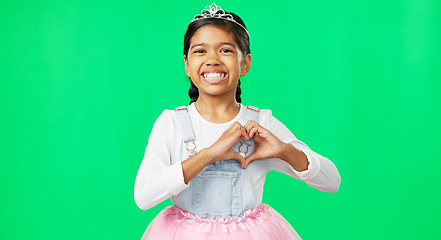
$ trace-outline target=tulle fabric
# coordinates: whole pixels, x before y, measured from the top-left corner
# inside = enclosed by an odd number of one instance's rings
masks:
[[[158,214],[154,220],[150,223],[141,240],[235,240],[302,240],[299,236],[287,221],[276,211],[266,204],[260,204],[257,208],[246,211],[241,217],[237,217],[225,219],[220,218],[214,219],[203,219],[198,216],[192,214],[184,211],[174,205],[166,207],[163,211]]]

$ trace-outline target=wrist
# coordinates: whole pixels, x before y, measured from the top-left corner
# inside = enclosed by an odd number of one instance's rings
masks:
[[[280,159],[281,159],[289,163],[292,167],[298,171],[303,171],[307,169],[308,169],[309,163],[305,154],[301,151],[295,148],[292,144],[286,142],[283,148],[285,149],[282,152]]]
[[[282,142],[282,150],[277,158],[279,158],[285,161],[288,161],[289,157],[293,155],[293,151],[292,147],[293,147],[291,144]]]
[[[201,157],[205,162],[206,160],[207,165],[211,164],[217,161],[216,158],[216,154],[209,148],[204,148],[198,153],[202,155]]]

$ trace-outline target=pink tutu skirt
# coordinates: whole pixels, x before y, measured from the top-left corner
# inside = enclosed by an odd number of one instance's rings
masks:
[[[276,211],[266,204],[260,204],[257,208],[248,210],[240,217],[236,217],[225,219],[220,218],[214,219],[204,219],[183,210],[173,205],[167,207],[157,215],[155,219],[150,223],[141,240],[236,240],[302,240],[299,236],[287,221]]]

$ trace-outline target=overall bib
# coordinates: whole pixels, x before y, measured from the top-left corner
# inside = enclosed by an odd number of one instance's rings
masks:
[[[189,182],[189,187],[178,194],[178,202],[177,207],[205,219],[240,217],[247,210],[253,208],[254,198],[248,173],[245,169],[241,168],[240,163],[234,160],[218,161],[205,167],[202,171]],[[181,126],[181,129],[191,130],[189,131],[182,131],[184,141],[189,145],[194,140],[194,136],[189,116],[186,109],[177,111]],[[250,140],[239,140],[231,147],[237,152],[244,152],[247,158],[254,150],[254,142],[251,138]],[[253,107],[247,107],[247,119],[255,121],[258,113],[258,109]]]

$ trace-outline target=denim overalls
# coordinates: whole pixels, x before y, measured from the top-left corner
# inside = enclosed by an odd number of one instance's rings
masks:
[[[254,197],[247,170],[240,167],[240,163],[234,160],[218,161],[205,167],[202,171],[189,182],[189,187],[178,194],[178,201],[177,206],[183,210],[189,212],[202,218],[223,218],[240,217],[246,210],[254,208]],[[181,131],[184,141],[187,145],[187,149],[190,155],[194,148],[194,135],[189,116],[186,107],[176,108],[176,113],[179,119]],[[239,140],[233,145],[233,149],[237,152],[244,152],[247,158],[254,150],[254,142],[251,138],[250,140]],[[249,105],[246,112],[248,120],[256,120],[259,109]]]

